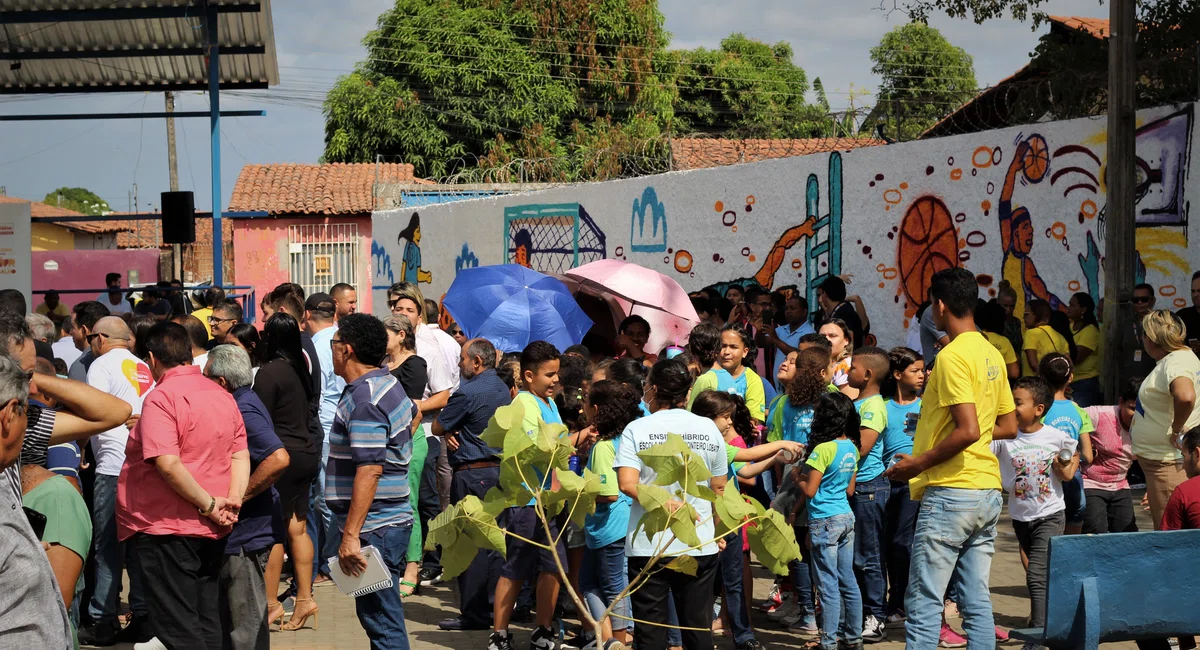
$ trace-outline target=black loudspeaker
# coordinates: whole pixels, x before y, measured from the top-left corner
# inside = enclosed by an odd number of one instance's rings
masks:
[[[162,222],[163,244],[190,244],[195,242],[195,217],[193,192],[189,191],[161,192]]]

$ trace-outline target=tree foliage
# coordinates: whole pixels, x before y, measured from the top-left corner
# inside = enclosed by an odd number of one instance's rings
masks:
[[[883,122],[885,133],[899,141],[913,140],[942,118],[976,95],[977,87],[972,58],[966,51],[950,43],[938,30],[923,23],[913,22],[896,28],[884,36],[879,45],[871,49],[872,72],[881,76],[876,107],[869,121]]]
[[[112,211],[108,203],[103,199],[88,189],[76,187],[61,187],[45,195],[43,203],[82,213],[88,215],[103,215]]]
[[[785,43],[766,45],[734,33],[716,50],[671,51],[657,3],[651,0],[396,0],[364,40],[368,55],[351,74],[340,78],[325,100],[327,161],[368,162],[381,155],[413,164],[418,177],[443,177],[463,163],[497,171],[496,181],[525,180],[560,181],[608,179],[639,169],[666,169],[666,136],[695,130],[734,137],[802,137],[823,135],[832,129],[818,108],[804,103],[808,85],[805,73],[791,61],[792,49]],[[521,178],[500,177],[512,162],[528,161]]]
[[[1042,38],[1034,54],[1033,62],[1043,76],[1012,90],[1007,100],[1013,113],[1058,119],[1102,114],[1107,111],[1108,83],[1108,40],[1081,32],[1065,35],[1053,31]],[[1200,61],[1196,48],[1197,36],[1200,32],[1200,0],[1140,0],[1136,5],[1138,32],[1136,42],[1136,101],[1139,108],[1195,99]],[[1048,15],[1040,9],[1048,0],[891,0],[899,4],[916,20],[924,20],[932,11],[945,11],[952,17],[970,18],[978,23],[1009,13],[1018,20],[1032,19],[1032,26],[1036,29],[1048,21]]]
[[[520,401],[497,409],[481,437],[486,444],[502,449],[499,487],[490,489],[482,500],[471,495],[431,520],[426,549],[442,546],[442,564],[446,579],[461,574],[482,548],[505,554],[504,535],[511,534],[499,526],[496,519],[506,508],[533,504],[541,525],[550,530],[549,521],[566,511],[568,519],[581,525],[587,515],[593,513],[601,490],[600,477],[586,468],[580,476],[569,470],[569,457],[576,452],[563,425],[542,423],[539,430],[530,434],[523,427],[524,406]],[[752,549],[765,567],[780,575],[787,575],[787,564],[801,555],[794,531],[779,512],[770,510],[730,489],[719,495],[707,486],[711,476],[706,465],[678,434],[668,433],[666,441],[637,453],[642,461],[657,472],[655,483],[639,485],[638,499],[646,514],[634,526],[651,536],[662,532],[696,549],[745,526]],[[697,511],[688,504],[671,508],[689,496],[712,502],[716,521],[716,539],[700,539]],[[565,565],[557,568],[564,587],[592,628],[609,613],[593,619],[568,580]],[[688,556],[676,556],[668,561],[667,568],[696,576],[697,562]],[[642,573],[613,602],[637,590],[644,582]],[[528,543],[551,550],[558,540],[544,544],[527,539]],[[668,541],[647,565],[662,559]]]

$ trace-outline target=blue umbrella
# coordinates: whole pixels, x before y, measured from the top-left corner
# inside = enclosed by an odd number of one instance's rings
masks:
[[[469,338],[486,338],[503,352],[520,351],[532,341],[546,340],[561,350],[580,343],[593,324],[592,320],[583,312],[566,286],[560,281],[522,266],[510,264],[478,267],[460,270],[442,303]]]

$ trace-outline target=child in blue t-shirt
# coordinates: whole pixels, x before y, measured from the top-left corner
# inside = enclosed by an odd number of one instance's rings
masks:
[[[820,396],[816,406],[810,436],[810,449],[805,464],[805,473],[798,481],[804,494],[809,498],[808,511],[811,555],[823,601],[823,616],[820,646],[822,650],[837,650],[839,629],[844,636],[840,641],[848,647],[861,645],[863,618],[861,594],[854,572],[854,518],[848,496],[854,492],[856,470],[859,459],[859,417],[852,401],[838,392]],[[842,612],[848,620],[841,621]]]
[[[1054,392],[1054,401],[1043,417],[1044,424],[1064,432],[1071,436],[1078,444],[1081,466],[1091,462],[1093,457],[1090,436],[1094,428],[1086,412],[1066,395],[1066,390],[1073,379],[1073,364],[1067,356],[1060,353],[1051,353],[1044,356],[1039,363],[1039,374],[1049,385]],[[1063,483],[1064,498],[1066,503],[1066,521],[1065,534],[1081,534],[1086,512],[1086,501],[1080,468],[1071,480]]]
[[[911,455],[921,403],[920,395],[925,383],[925,365],[921,354],[907,347],[899,347],[889,350],[890,375],[884,387],[884,394],[889,398],[886,404],[887,424],[881,438],[883,463],[888,467],[898,454]],[[904,604],[905,593],[907,589],[911,552],[919,503],[911,500],[907,482],[891,481],[891,490],[885,507],[883,549],[889,589],[886,600],[887,626],[902,626],[906,618]]]

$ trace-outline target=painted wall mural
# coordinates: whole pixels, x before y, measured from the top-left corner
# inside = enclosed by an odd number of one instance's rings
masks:
[[[910,143],[616,181],[422,207],[423,221],[412,208],[378,212],[373,215],[375,239],[388,244],[372,254],[375,277],[416,278],[438,295],[446,290],[458,269],[477,264],[516,263],[554,274],[593,260],[611,258],[633,261],[675,277],[686,290],[756,284],[771,289],[795,290],[815,301],[815,287],[832,274],[851,278],[850,290],[862,296],[871,312],[873,331],[884,345],[899,344],[936,271],[961,265],[975,272],[982,298],[993,296],[1002,280],[1018,289],[1019,300],[1044,299],[1061,308],[1079,290],[1101,297],[1105,228],[1106,120],[1087,118]],[[1137,135],[1137,220],[1138,276],[1156,286],[1161,307],[1184,307],[1191,271],[1200,267],[1200,250],[1189,252],[1188,244],[1195,236],[1189,208],[1200,196],[1200,186],[1189,169],[1197,131],[1194,104],[1140,111]]]

